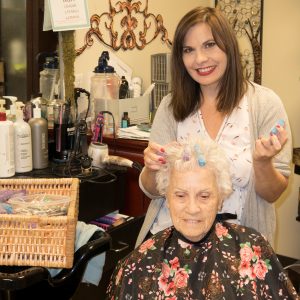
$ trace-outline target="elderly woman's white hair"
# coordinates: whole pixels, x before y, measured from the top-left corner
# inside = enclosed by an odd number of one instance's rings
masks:
[[[197,138],[192,138],[183,143],[173,143],[165,146],[165,154],[166,164],[161,167],[156,176],[157,188],[161,195],[165,195],[169,184],[169,179],[171,170],[174,169],[182,172],[192,170],[196,168],[209,168],[215,175],[219,192],[221,199],[225,199],[232,191],[232,181],[230,176],[229,165],[225,154],[219,146],[213,140],[202,137]]]

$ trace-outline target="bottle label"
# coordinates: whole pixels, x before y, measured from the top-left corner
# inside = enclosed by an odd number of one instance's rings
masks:
[[[127,128],[128,126],[128,122],[125,118],[123,121],[122,119],[121,126],[123,128]]]
[[[46,134],[44,133],[42,133],[41,138],[41,147],[43,151],[46,149]]]

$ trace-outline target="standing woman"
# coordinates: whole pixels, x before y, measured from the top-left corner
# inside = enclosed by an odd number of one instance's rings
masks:
[[[154,119],[148,146],[144,151],[144,160],[145,166],[140,176],[139,183],[141,188],[148,197],[152,199],[136,244],[139,245],[147,235],[156,233],[172,225],[170,215],[165,200],[157,190],[155,174],[165,162],[163,146],[174,141],[183,141],[194,135],[204,135],[217,142],[224,151],[230,163],[233,188],[233,193],[225,200],[220,213],[232,222],[254,228],[265,236],[273,244],[276,222],[274,203],[288,186],[292,149],[291,134],[287,115],[281,100],[272,90],[249,81],[244,77],[242,67],[238,44],[235,34],[226,18],[218,9],[209,7],[196,7],[187,13],[180,21],[176,29],[173,42],[171,65],[171,92],[161,102]]]

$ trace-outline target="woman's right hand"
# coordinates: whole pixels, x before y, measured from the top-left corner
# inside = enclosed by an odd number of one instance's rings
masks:
[[[154,142],[149,142],[148,146],[144,151],[144,163],[145,167],[152,171],[156,171],[160,169],[161,165],[166,163],[164,147]]]

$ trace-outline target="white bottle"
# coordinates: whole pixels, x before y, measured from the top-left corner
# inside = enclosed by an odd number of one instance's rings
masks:
[[[7,120],[9,120],[13,122],[17,121],[16,120],[16,105],[17,97],[13,96],[5,96],[3,97],[8,99],[13,103],[10,106],[10,111],[7,115]]]
[[[39,106],[39,101],[34,101],[35,107],[33,110],[33,117],[28,122],[31,128],[32,142],[32,153],[33,169],[42,169],[48,167],[48,125],[47,120],[41,117],[41,109]]]
[[[133,98],[140,97],[141,95],[142,83],[142,79],[139,77],[133,77],[131,81],[131,85],[133,90]]]
[[[6,116],[5,109],[4,111],[0,111],[0,178],[2,178],[11,177],[15,175],[14,148],[14,129],[13,122],[6,120]]]
[[[23,108],[25,105],[21,102],[17,102],[16,122],[14,122],[14,134],[15,156],[15,173],[22,173],[31,171],[33,167],[32,158],[32,149],[31,130],[30,125],[23,120]]]

